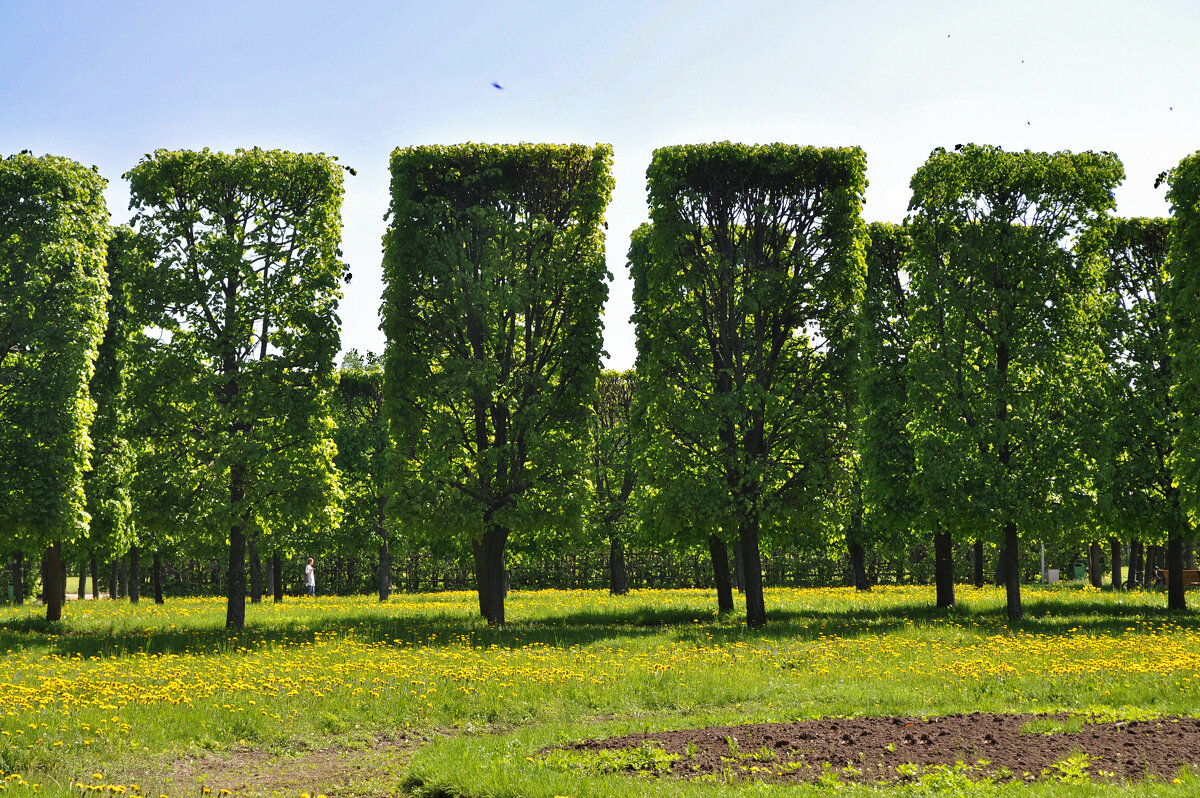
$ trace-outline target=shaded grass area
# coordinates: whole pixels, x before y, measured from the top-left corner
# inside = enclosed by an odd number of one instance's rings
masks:
[[[472,593],[400,595],[383,604],[371,598],[301,600],[249,606],[245,632],[226,633],[222,601],[198,599],[153,603],[71,602],[62,624],[46,625],[37,607],[0,608],[0,767],[40,786],[38,795],[76,795],[93,774],[173,795],[225,789],[248,795],[290,790],[237,780],[239,762],[275,761],[267,770],[284,773],[308,760],[361,761],[363,774],[391,772],[382,779],[339,772],[307,788],[313,795],[397,793],[520,795],[647,794],[645,781],[616,776],[612,792],[584,792],[527,760],[540,746],[567,739],[673,728],[838,716],[996,711],[1094,711],[1115,714],[1194,714],[1200,675],[1200,618],[1166,613],[1164,596],[1153,592],[1119,594],[1057,586],[1026,590],[1026,619],[1014,626],[1005,621],[1003,590],[959,587],[956,608],[936,610],[931,588],[884,588],[862,595],[846,589],[768,591],[769,626],[750,632],[737,617],[718,617],[711,591],[641,591],[621,598],[583,590],[511,594],[504,630],[483,626]],[[417,753],[408,779],[384,765],[383,740],[434,740],[403,748]],[[736,794],[747,786],[702,785],[696,794]]]

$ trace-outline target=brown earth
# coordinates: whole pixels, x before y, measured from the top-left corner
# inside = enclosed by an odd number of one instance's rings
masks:
[[[683,778],[741,778],[779,783],[817,782],[823,776],[864,783],[897,782],[916,777],[899,773],[898,766],[911,763],[922,767],[965,763],[972,779],[991,777],[998,781],[1048,779],[1078,775],[1069,763],[1061,769],[1058,765],[1074,755],[1092,781],[1140,781],[1148,777],[1170,781],[1184,765],[1200,770],[1200,718],[1167,717],[1149,721],[1086,722],[1079,731],[1063,731],[1079,724],[1079,716],[1063,715],[1001,714],[972,713],[932,717],[877,717],[715,727],[640,734],[577,743],[564,748],[580,752],[637,748],[647,741],[678,758],[666,773]]]

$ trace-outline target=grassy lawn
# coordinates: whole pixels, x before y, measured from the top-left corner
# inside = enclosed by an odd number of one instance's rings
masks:
[[[1005,623],[1003,589],[958,587],[959,605],[949,612],[935,611],[933,588],[767,590],[769,626],[751,633],[735,618],[716,618],[710,591],[640,591],[618,599],[601,592],[549,591],[510,594],[507,629],[490,630],[480,622],[474,593],[400,595],[382,604],[369,597],[302,599],[248,606],[246,631],[237,635],[224,632],[224,603],[213,599],[169,600],[166,604],[90,601],[67,604],[62,625],[48,629],[37,606],[0,608],[0,775],[7,795],[76,796],[94,792],[155,796],[446,794],[502,796],[729,795],[811,792],[882,793],[874,788],[696,784],[550,768],[535,753],[545,745],[592,737],[661,729],[839,716],[968,712],[1086,712],[1140,719],[1169,714],[1200,715],[1200,616],[1166,614],[1161,592],[1118,594],[1070,585],[1025,589],[1026,620],[1014,628]],[[1029,795],[1200,794],[1200,778],[1184,776],[1179,784],[1093,785],[1042,784],[979,788],[979,792]],[[937,784],[916,784],[887,794],[929,794]]]

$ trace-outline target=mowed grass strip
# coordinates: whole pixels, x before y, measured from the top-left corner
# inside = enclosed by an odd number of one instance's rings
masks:
[[[470,745],[494,744],[496,731],[519,731],[534,745],[547,740],[688,726],[855,715],[926,714],[972,711],[1091,711],[1110,716],[1195,715],[1200,675],[1200,618],[1168,614],[1158,592],[1123,594],[1066,587],[1027,590],[1025,622],[1011,627],[1003,618],[1003,590],[958,587],[959,606],[936,611],[932,587],[768,590],[770,624],[751,632],[736,617],[716,618],[712,591],[640,591],[618,598],[599,591],[513,592],[508,600],[509,627],[498,630],[483,626],[474,593],[399,595],[382,604],[371,597],[298,600],[249,606],[245,632],[226,633],[222,599],[174,599],[165,604],[94,601],[68,603],[63,624],[47,628],[36,607],[0,608],[0,769],[6,792],[78,796],[89,787],[137,785],[142,794],[190,795],[239,785],[176,783],[173,764],[187,756],[220,757],[251,749],[286,756],[333,747],[364,749],[380,738],[406,734],[451,738],[418,755],[415,771],[448,789],[472,784]],[[459,765],[436,775],[444,751],[458,751]],[[537,772],[523,754],[512,759],[514,773]],[[548,791],[564,785],[539,775]]]

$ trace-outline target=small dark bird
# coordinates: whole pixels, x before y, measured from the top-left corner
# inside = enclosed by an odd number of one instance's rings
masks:
[[[346,272],[344,276],[344,282],[348,284],[351,281],[352,277],[352,273],[350,272]]]
[[[955,151],[958,151],[962,149],[964,145],[960,143],[955,145],[954,148]]]
[[[1027,121],[1027,126],[1030,126],[1031,124],[1031,122]]]
[[[499,90],[503,90],[503,86],[499,83],[493,81],[491,85],[495,88]]]

